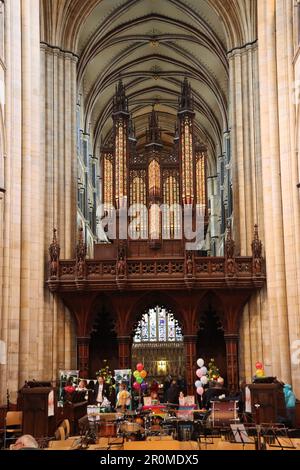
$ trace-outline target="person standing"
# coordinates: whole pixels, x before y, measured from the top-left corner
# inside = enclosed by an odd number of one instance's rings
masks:
[[[127,386],[125,382],[124,382],[120,384],[119,388],[119,392],[117,395],[117,399],[116,408],[120,408],[124,411],[129,408],[130,408],[131,402],[131,396],[129,392],[127,390]]]
[[[179,403],[179,389],[176,380],[172,380],[171,385],[168,390],[167,393],[167,401],[168,403],[178,405]]]
[[[104,400],[104,398],[108,398],[109,394],[109,388],[104,379],[103,376],[99,375],[97,378],[97,382],[95,386],[94,396],[95,398],[95,402],[100,405],[101,405]]]

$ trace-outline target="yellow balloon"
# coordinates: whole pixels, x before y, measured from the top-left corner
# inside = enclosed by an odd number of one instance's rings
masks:
[[[261,369],[257,369],[256,372],[256,376],[259,377],[263,377],[265,376],[264,372],[265,371]]]
[[[140,378],[141,376],[144,380],[147,376],[147,372],[144,370],[143,369],[140,373]]]

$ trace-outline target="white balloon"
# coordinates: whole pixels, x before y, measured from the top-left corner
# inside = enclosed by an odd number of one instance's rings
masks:
[[[195,387],[197,388],[202,386],[202,382],[199,380],[198,379],[195,383]]]
[[[208,379],[205,375],[203,376],[202,376],[200,380],[202,385],[206,385],[208,383]]]
[[[202,368],[200,369],[203,375],[206,375],[208,370],[207,369],[205,366],[204,367],[200,367]]]
[[[197,361],[197,364],[199,368],[203,367],[204,365],[204,360],[201,358],[200,357]]]

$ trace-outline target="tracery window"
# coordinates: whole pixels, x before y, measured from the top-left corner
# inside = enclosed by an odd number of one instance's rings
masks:
[[[183,337],[182,332],[177,320],[175,319],[173,314],[162,307],[156,306],[155,308],[151,308],[148,312],[144,314],[136,329],[133,341],[134,343],[163,342],[183,342]]]

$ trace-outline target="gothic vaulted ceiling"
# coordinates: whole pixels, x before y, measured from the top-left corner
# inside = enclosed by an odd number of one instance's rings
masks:
[[[78,67],[78,87],[82,90],[85,116],[85,131],[93,133],[98,146],[109,138],[112,126],[111,115],[112,99],[117,81],[121,78],[125,84],[138,139],[145,133],[149,113],[154,103],[159,113],[160,124],[165,135],[173,137],[181,81],[187,76],[192,86],[194,96],[196,116],[195,125],[198,139],[206,143],[213,154],[219,146],[227,123],[229,70],[227,56],[229,50],[243,45],[256,39],[255,16],[255,0],[65,0],[42,0],[42,40],[67,50],[71,50],[79,56]]]

